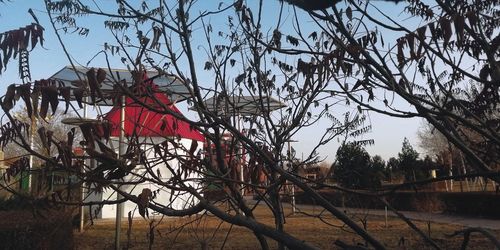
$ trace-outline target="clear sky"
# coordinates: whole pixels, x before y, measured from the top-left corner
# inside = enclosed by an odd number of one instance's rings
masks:
[[[51,27],[42,1],[14,0],[10,2],[0,3],[0,32],[30,24],[33,20],[28,13],[28,8],[32,8],[45,30],[45,42],[43,47],[36,48],[30,55],[30,63],[32,79],[38,79],[47,78],[69,63]],[[400,150],[404,136],[409,138],[410,142],[416,147],[418,143],[416,132],[421,123],[421,119],[398,119],[371,113],[369,117],[373,128],[371,133],[365,135],[364,139],[375,139],[375,145],[366,147],[371,155],[378,154],[387,159],[392,156],[396,156]],[[111,37],[104,35],[103,19],[88,19],[91,23],[84,24],[92,28],[89,38],[85,39],[73,34],[63,36],[64,41],[73,58],[81,64],[86,64],[102,47],[105,41]],[[321,123],[314,127],[305,129],[293,139],[300,141],[293,144],[298,153],[310,151],[309,147],[317,142],[318,136],[314,136],[319,127],[327,126]],[[17,61],[13,60],[9,64],[7,70],[0,75],[0,93],[4,94],[8,84],[21,82],[18,75]],[[338,143],[333,141],[319,150],[320,157],[326,157],[329,161],[333,161]],[[400,10],[394,9],[394,3],[385,3],[380,7],[395,14],[399,14]],[[279,7],[270,0],[266,0],[270,3],[270,8],[266,10],[268,14],[275,14]],[[98,57],[92,61],[91,66],[105,66],[103,58]],[[194,53],[204,54],[203,48],[198,48]],[[202,78],[208,82],[212,76],[206,75]],[[101,3],[112,3],[116,1],[105,0]],[[213,23],[226,22],[219,20],[212,20]],[[292,8],[286,8],[286,12],[292,12]]]

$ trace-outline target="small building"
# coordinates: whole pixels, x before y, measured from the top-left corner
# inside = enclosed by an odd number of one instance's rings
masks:
[[[126,146],[133,142],[143,148],[144,155],[152,164],[148,168],[138,165],[132,170],[133,174],[124,177],[126,181],[139,181],[157,176],[163,182],[169,182],[173,175],[166,165],[178,173],[183,171],[183,177],[191,180],[184,183],[193,187],[201,187],[201,183],[197,181],[199,174],[195,171],[185,171],[182,167],[179,159],[189,157],[189,151],[192,146],[196,146],[194,155],[200,154],[205,138],[199,131],[191,127],[190,124],[167,113],[153,111],[136,102],[132,98],[127,98],[125,108],[125,117],[124,128]],[[164,206],[175,209],[184,209],[197,204],[197,199],[188,193],[171,189],[146,181],[132,185],[123,185],[121,189],[130,194],[139,195],[145,187],[149,189],[154,193],[153,201]],[[164,93],[156,93],[152,96],[139,97],[141,102],[151,106],[157,110],[169,110],[181,116],[181,112],[169,99]],[[108,144],[118,152],[118,138],[120,134],[120,108],[115,107],[103,118],[111,123],[111,138]],[[108,187],[101,192],[91,192],[85,201],[94,201],[117,200],[117,193]],[[105,205],[93,208],[92,215],[98,218],[116,218],[116,205]],[[163,145],[163,149],[169,152],[171,156],[165,164],[155,153],[154,145]],[[126,217],[129,211],[135,211],[137,206],[132,201],[126,201],[123,207],[122,215]],[[140,216],[136,210],[134,217]]]

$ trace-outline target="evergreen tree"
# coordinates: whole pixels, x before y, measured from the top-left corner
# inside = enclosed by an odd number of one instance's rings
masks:
[[[410,143],[408,139],[405,137],[402,145],[402,149],[400,153],[398,153],[399,168],[404,174],[406,181],[415,181],[427,178],[428,176],[427,170],[423,166],[422,162],[418,160],[419,154],[413,147]]]
[[[347,143],[340,147],[337,152],[337,162],[334,173],[334,179],[343,186],[349,188],[359,188],[366,189],[380,186],[380,176],[374,168],[369,154],[363,147],[355,143]]]

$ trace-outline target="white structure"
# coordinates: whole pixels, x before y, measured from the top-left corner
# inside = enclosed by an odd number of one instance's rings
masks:
[[[184,209],[193,206],[197,204],[197,199],[188,193],[171,190],[165,187],[149,182],[135,185],[127,185],[120,187],[124,192],[138,196],[144,188],[150,189],[155,195],[154,202],[175,209]],[[156,138],[142,138],[148,141],[148,145],[144,146],[147,158],[151,160],[151,165],[156,165],[150,169],[155,174],[160,173],[162,182],[168,182],[172,176],[171,172],[167,167],[165,163],[156,162],[154,150],[151,143],[161,144],[166,140],[163,138],[158,137]],[[97,214],[97,218],[116,218],[116,205],[105,205],[101,208],[93,207],[93,215]],[[101,201],[106,200],[113,201],[117,199],[117,193],[108,187],[101,193],[94,193],[89,196],[88,200]],[[141,179],[141,175],[147,178],[153,178],[146,170],[144,166],[138,166],[133,170],[134,175],[131,174],[124,178],[128,181],[136,181]],[[130,201],[124,202],[123,213],[124,217],[128,216],[128,212],[132,211],[134,217],[141,217],[136,209],[137,205]],[[192,179],[196,179],[200,176],[192,172],[185,177],[191,180],[182,182],[195,188],[199,187],[200,183]],[[181,167],[178,160],[174,158],[167,162],[174,171],[179,171]],[[183,138],[175,141],[189,150],[192,140]],[[186,156],[187,152],[179,149],[175,150],[173,145],[169,143],[171,149],[170,153],[174,153],[180,156],[182,155]],[[196,153],[202,148],[202,144],[199,144]],[[113,137],[115,145],[117,145],[118,139]]]
[[[194,142],[197,146],[193,155],[197,155],[203,147],[204,138],[200,132],[191,128],[188,123],[182,121],[170,115],[155,113],[144,108],[128,99],[125,109],[126,115],[124,129],[127,138],[132,135],[136,135],[149,165],[149,170],[144,166],[136,166],[132,172],[123,179],[127,181],[139,181],[145,179],[156,179],[172,185],[171,179],[173,175],[171,170],[181,174],[184,180],[182,183],[195,188],[199,187],[198,174],[193,171],[188,172],[179,164],[179,159],[189,159],[189,151]],[[185,209],[197,204],[197,199],[190,194],[183,191],[172,190],[162,185],[147,181],[142,183],[133,185],[125,185],[121,187],[124,192],[138,196],[144,188],[150,189],[154,197],[153,202],[174,209]],[[112,138],[108,144],[118,152],[119,118],[119,108],[114,108],[106,115],[106,119],[111,122],[112,127],[111,132]],[[116,218],[116,205],[105,205],[101,207],[92,207],[92,215],[98,218]],[[90,193],[85,201],[113,201],[117,199],[117,193],[108,187],[101,193]],[[122,216],[127,217],[128,212],[132,212],[134,217],[140,217],[135,203],[128,201],[123,206]],[[168,153],[164,152],[168,159],[167,164],[156,154],[153,145],[162,144]],[[166,104],[170,102],[164,94],[156,94],[155,98]],[[180,113],[174,105],[168,105],[170,110]],[[144,102],[152,101],[147,97],[143,97]],[[129,143],[125,141],[125,148]]]

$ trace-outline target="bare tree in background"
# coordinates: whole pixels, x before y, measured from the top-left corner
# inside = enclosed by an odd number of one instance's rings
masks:
[[[67,133],[71,130],[72,126],[67,125],[61,122],[64,118],[74,117],[74,114],[64,114],[62,110],[58,110],[52,115],[48,117],[46,122],[40,119],[36,119],[34,125],[35,126],[34,130],[36,133],[39,127],[43,127],[53,132],[52,136],[58,140],[67,137]],[[14,141],[4,147],[4,157],[7,159],[13,158],[17,158],[29,155],[23,147],[19,146],[22,142]],[[17,120],[23,123],[27,124],[31,124],[30,118],[27,114],[26,110],[20,110],[12,112],[12,116]],[[42,152],[44,148],[43,142],[39,136],[33,136],[34,144],[34,148],[38,151]],[[56,148],[51,148],[52,152],[48,153],[48,155],[56,154]]]

